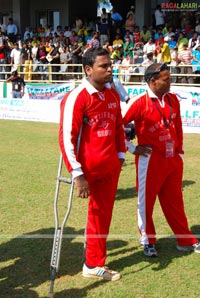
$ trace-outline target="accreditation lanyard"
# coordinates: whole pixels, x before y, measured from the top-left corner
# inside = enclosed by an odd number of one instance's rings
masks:
[[[171,124],[172,116],[172,107],[170,101],[168,97],[168,95],[166,95],[167,97],[168,102],[170,110],[170,115],[168,120],[162,111],[161,111],[159,107],[157,102],[153,101],[155,105],[155,106],[163,119],[164,123],[167,129],[168,127],[169,129],[170,122]]]

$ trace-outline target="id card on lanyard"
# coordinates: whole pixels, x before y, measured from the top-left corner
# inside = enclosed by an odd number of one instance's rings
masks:
[[[170,128],[169,128],[171,123],[172,117],[172,107],[169,98],[167,97],[170,109],[170,115],[168,120],[166,117],[160,109],[156,102],[154,100],[154,103],[158,111],[163,119],[165,127],[165,132],[166,136],[165,141],[165,157],[168,158],[174,157],[175,153],[175,143],[170,133]]]

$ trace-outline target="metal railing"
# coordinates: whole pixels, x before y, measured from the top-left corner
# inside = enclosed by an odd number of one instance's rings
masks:
[[[23,76],[26,83],[62,83],[65,81],[75,80],[78,84],[85,75],[82,64],[21,64],[16,67],[20,75]],[[139,64],[130,64],[129,66],[125,66],[121,64],[117,65],[113,65],[113,75],[119,77],[120,81],[125,85],[144,85],[144,74],[146,67]],[[195,66],[191,65],[181,65],[175,66],[169,64],[172,81],[172,85],[193,86],[200,86],[200,72],[193,72]],[[11,72],[11,64],[0,64],[0,81],[5,81],[10,76]],[[184,69],[186,73],[182,73],[181,69]],[[78,69],[78,71],[74,71],[74,67]],[[57,66],[57,71],[53,70]],[[188,78],[191,78],[190,82],[188,82]],[[66,71],[62,71],[63,68]]]

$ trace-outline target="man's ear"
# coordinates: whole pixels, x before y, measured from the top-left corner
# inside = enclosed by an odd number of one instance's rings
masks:
[[[88,65],[86,65],[85,68],[85,72],[87,75],[87,77],[90,73],[92,69],[92,67]]]

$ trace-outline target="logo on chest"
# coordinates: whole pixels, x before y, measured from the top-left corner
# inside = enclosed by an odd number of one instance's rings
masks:
[[[117,106],[116,102],[112,102],[114,103],[108,103],[108,108],[111,109],[115,109]]]

